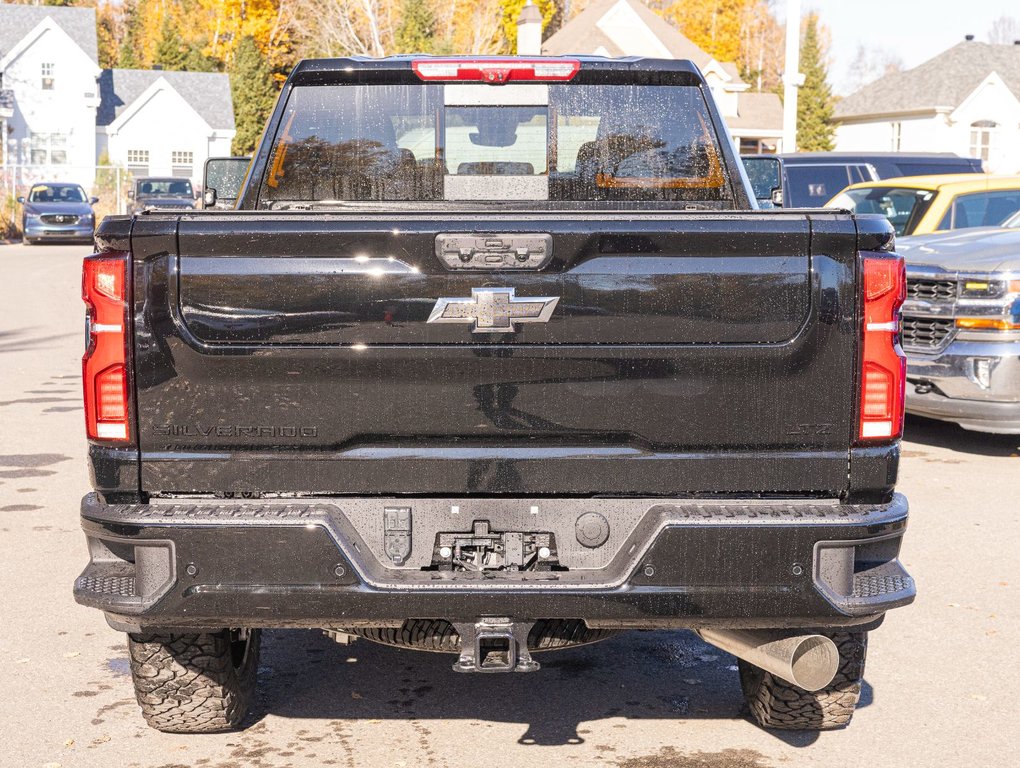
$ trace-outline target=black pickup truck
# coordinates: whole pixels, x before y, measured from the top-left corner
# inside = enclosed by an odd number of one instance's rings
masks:
[[[453,653],[459,673],[538,670],[542,651],[591,642],[630,628],[688,628],[739,658],[743,688],[754,717],[765,726],[819,730],[847,724],[860,693],[867,636],[889,609],[912,602],[915,587],[898,560],[908,504],[895,490],[905,375],[898,330],[905,275],[886,221],[837,211],[755,210],[740,162],[703,78],[690,62],[641,59],[396,58],[304,61],[285,85],[232,211],[154,212],[105,219],[83,270],[89,344],[83,365],[92,491],[80,509],[91,560],[73,587],[78,602],[103,610],[111,627],[127,633],[137,699],[150,726],[176,732],[225,730],[242,724],[256,684],[261,628],[309,628],[411,648]]]

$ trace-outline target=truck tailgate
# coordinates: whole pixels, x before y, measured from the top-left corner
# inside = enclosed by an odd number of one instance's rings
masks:
[[[152,492],[379,494],[778,494],[835,495],[846,489],[857,351],[855,226],[846,216],[785,213],[577,213],[497,214],[201,213],[181,217],[160,213],[138,218],[132,236],[135,277],[135,376],[143,491]],[[528,256],[546,264],[519,268],[485,264],[517,244],[537,244]],[[479,252],[476,269],[455,258],[465,244]]]

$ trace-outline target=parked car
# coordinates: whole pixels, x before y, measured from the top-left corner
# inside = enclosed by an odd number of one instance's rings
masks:
[[[883,217],[757,210],[707,83],[691,61],[650,59],[402,57],[303,61],[286,80],[232,211],[163,212],[105,218],[83,275],[91,342],[82,368],[93,487],[80,506],[90,560],[74,586],[74,597],[126,633],[137,700],[150,726],[175,733],[237,728],[256,693],[261,629],[319,627],[344,638],[447,653],[457,673],[535,672],[544,651],[601,640],[622,629],[689,628],[739,659],[741,685],[754,718],[767,727],[815,730],[846,726],[861,695],[868,633],[916,593],[898,555],[909,511],[895,488],[902,426],[903,361],[897,323],[906,280],[890,224]]]
[[[820,207],[848,185],[897,177],[942,174],[979,173],[983,171],[981,160],[958,156],[951,153],[921,153],[877,152],[871,153],[819,152],[815,153],[789,153],[777,155],[783,167],[785,207]]]
[[[907,261],[907,299],[902,312],[902,343],[907,356],[906,408],[911,413],[958,423],[967,429],[996,433],[1020,434],[1020,212],[998,229],[985,228],[906,238],[899,241],[899,249]]]
[[[33,244],[42,241],[67,241],[92,242],[95,225],[95,215],[92,206],[99,201],[97,197],[89,197],[80,185],[69,183],[40,183],[32,186],[27,196],[20,196],[16,199],[22,206],[22,230],[24,243]]]
[[[133,188],[127,193],[130,202],[128,213],[139,213],[145,210],[159,209],[164,210],[188,210],[196,208],[196,194],[189,179],[174,177],[141,177],[134,180]]]
[[[918,235],[977,227],[998,226],[1020,209],[1020,176],[990,176],[967,174],[955,174],[944,176],[918,176],[852,185],[827,202],[826,207],[844,209],[863,214],[881,214],[888,218],[898,235]]]

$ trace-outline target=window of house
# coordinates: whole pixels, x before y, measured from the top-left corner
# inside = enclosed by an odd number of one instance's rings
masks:
[[[987,163],[991,152],[994,135],[998,126],[994,121],[988,120],[982,120],[971,123],[970,140],[970,155]]]
[[[30,162],[34,165],[60,165],[67,164],[67,136],[63,134],[49,133],[31,133],[30,138]]]
[[[149,171],[149,151],[140,149],[127,149],[127,163],[129,172],[135,175],[147,175]]]
[[[891,125],[892,132],[891,141],[891,150],[898,153],[901,149],[901,142],[902,124],[899,122],[893,122]]]
[[[193,171],[194,155],[192,151],[172,151],[171,155],[172,175],[179,177],[190,177]]]
[[[43,90],[52,90],[54,86],[54,63],[41,63],[41,86]]]

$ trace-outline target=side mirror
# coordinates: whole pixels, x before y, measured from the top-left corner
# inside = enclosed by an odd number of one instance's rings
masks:
[[[16,198],[18,203],[23,204],[27,201],[26,200],[24,196],[19,196]]]
[[[134,200],[135,196],[135,193],[133,189],[127,191],[127,198],[130,200]]]
[[[773,155],[745,155],[741,158],[755,198],[760,208],[781,207],[783,196],[783,168],[781,159]]]
[[[202,188],[207,191],[212,190],[215,194],[214,201],[218,200],[231,207],[239,196],[251,158],[247,157],[213,157],[207,159],[204,168]],[[210,203],[206,202],[204,197],[205,207],[211,207]]]
[[[210,188],[204,192],[203,198],[203,208],[211,208],[215,206],[217,199],[216,189]]]
[[[93,205],[98,203],[100,199],[100,198],[96,196],[93,196],[89,198],[89,202]]]

